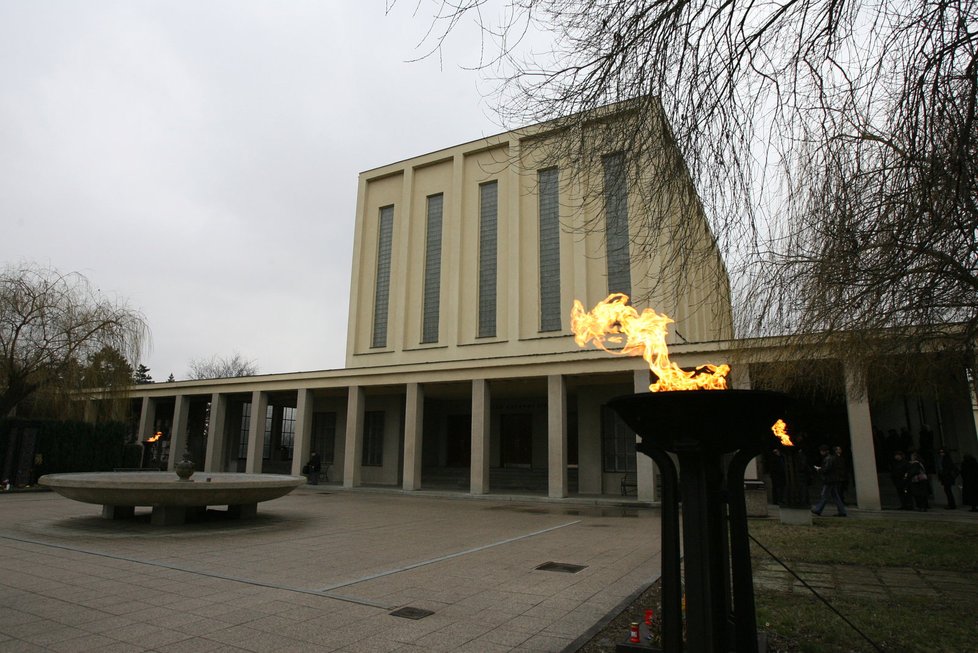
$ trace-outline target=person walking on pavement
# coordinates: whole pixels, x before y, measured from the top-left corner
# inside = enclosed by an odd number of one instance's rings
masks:
[[[843,454],[843,448],[837,445],[833,449],[839,472],[839,496],[843,503],[845,503],[845,496],[848,489],[850,475],[848,462]]]
[[[822,480],[822,489],[819,502],[812,509],[812,513],[820,516],[826,504],[830,501],[834,501],[837,511],[836,516],[847,517],[847,510],[839,494],[839,488],[842,479],[841,475],[840,462],[832,452],[828,445],[824,444],[819,447],[819,452],[822,458],[821,465],[815,467]]]

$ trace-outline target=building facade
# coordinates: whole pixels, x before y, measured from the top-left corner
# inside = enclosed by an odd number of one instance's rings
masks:
[[[670,355],[682,367],[728,362],[740,346],[733,341],[729,281],[698,202],[669,203],[667,221],[682,226],[701,262],[680,275],[663,267],[672,255],[642,247],[643,167],[626,164],[622,150],[597,151],[586,167],[562,154],[561,139],[588,137],[540,126],[478,140],[364,172],[359,180],[345,369],[134,386],[132,393],[140,401],[139,439],[161,431],[170,452],[187,450],[205,471],[299,473],[313,450],[325,461],[325,482],[474,493],[545,494],[552,497],[635,494],[639,500],[655,501],[655,467],[634,451],[635,436],[604,405],[614,396],[647,391],[650,373],[643,360],[578,348],[569,329],[570,307],[576,298],[590,308],[612,292],[623,292],[675,319]],[[856,495],[861,508],[881,508],[878,461],[874,447],[871,398],[857,387],[854,374],[841,363],[844,403],[837,417],[849,436]],[[973,407],[964,395],[943,406],[944,422],[954,422],[956,443],[975,450]],[[749,368],[733,370],[734,385],[749,388]],[[171,468],[179,456],[168,455]]]

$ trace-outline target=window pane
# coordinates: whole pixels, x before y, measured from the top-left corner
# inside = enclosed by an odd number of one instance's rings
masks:
[[[393,221],[394,206],[388,206],[380,210],[379,232],[377,262],[377,277],[375,293],[374,320],[372,338],[372,347],[386,347],[387,341],[388,317]]]
[[[238,459],[246,459],[247,455],[250,417],[251,411],[251,403],[244,403],[242,406],[242,412],[241,425],[239,439]]]
[[[496,335],[497,251],[497,182],[493,181],[480,185],[480,237],[479,260],[479,316],[478,337],[491,337]]]
[[[333,412],[322,413],[318,412],[313,414],[311,441],[311,447],[310,452],[315,452],[319,454],[321,462],[333,464],[334,458],[337,414]]]
[[[558,170],[554,168],[538,172],[539,212],[540,297],[540,331],[559,331],[561,327],[560,292],[560,264]]]
[[[425,258],[423,310],[422,343],[434,343],[438,341],[439,314],[440,302],[440,274],[442,227],[443,195],[439,194],[428,197],[427,214],[426,250]]]
[[[606,407],[602,407],[602,447],[604,472],[624,473],[636,471],[636,452],[635,448],[636,436],[614,412]]]
[[[295,431],[295,422],[296,408],[292,407],[284,407],[282,415],[282,424],[280,442],[280,448],[287,450],[286,459],[292,459]]]
[[[365,411],[362,463],[363,466],[382,466],[383,462],[384,424],[385,413],[382,411]]]
[[[606,243],[608,286],[609,293],[616,292],[631,294],[629,241],[627,199],[627,180],[624,156],[621,152],[603,157],[605,185]]]

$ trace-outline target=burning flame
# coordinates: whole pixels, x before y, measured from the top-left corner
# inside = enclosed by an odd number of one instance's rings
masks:
[[[688,373],[670,360],[666,343],[667,325],[674,321],[667,316],[646,308],[641,314],[633,307],[627,304],[629,297],[622,293],[613,293],[593,308],[592,312],[586,312],[580,301],[575,299],[571,314],[571,327],[575,335],[575,341],[581,348],[592,342],[597,347],[611,354],[636,356],[641,354],[658,380],[649,387],[650,392],[685,390],[723,390],[727,388],[726,376],[730,369],[728,365],[705,364]],[[609,345],[617,348],[609,349]]]
[[[155,435],[146,440],[147,443],[153,443],[159,440],[163,435],[162,431],[158,431]]]
[[[771,428],[774,435],[780,439],[783,446],[794,446],[787,431],[787,425],[783,420],[779,419]]]

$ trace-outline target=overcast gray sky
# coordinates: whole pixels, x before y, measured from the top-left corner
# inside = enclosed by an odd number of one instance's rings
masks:
[[[360,171],[498,132],[480,75],[459,66],[478,62],[479,38],[455,38],[442,67],[436,58],[409,64],[428,25],[423,16],[413,17],[414,1],[385,17],[383,0],[72,1],[2,0],[0,12],[0,264],[30,261],[84,274],[104,293],[124,297],[147,317],[153,341],[143,360],[156,380],[185,377],[190,359],[237,353],[256,361],[262,373],[341,368],[344,358],[357,175]]]

